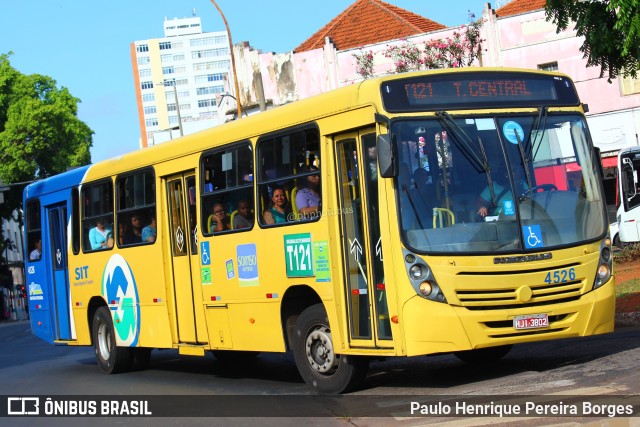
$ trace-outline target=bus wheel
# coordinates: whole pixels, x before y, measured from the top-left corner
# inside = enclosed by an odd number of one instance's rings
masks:
[[[502,345],[504,346],[499,346],[463,351],[453,353],[461,360],[468,363],[488,363],[496,361],[505,356],[511,349],[513,345]]]
[[[99,369],[108,374],[113,374],[129,370],[131,363],[131,349],[127,347],[118,347],[116,344],[115,333],[110,312],[107,307],[101,307],[96,310],[93,321],[92,332],[93,344]]]
[[[342,393],[354,388],[365,378],[368,367],[368,362],[367,358],[335,354],[333,346],[332,337],[328,319],[322,304],[316,304],[303,311],[297,319],[293,339],[293,352],[296,365],[304,381],[320,393],[327,394]]]

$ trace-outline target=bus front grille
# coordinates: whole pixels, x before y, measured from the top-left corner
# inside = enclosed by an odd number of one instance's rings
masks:
[[[574,301],[580,298],[584,284],[583,281],[578,280],[570,282],[557,284],[545,284],[528,286],[532,294],[526,298],[519,297],[522,287],[512,287],[501,289],[456,290],[456,295],[460,305],[470,310],[485,310],[530,307],[541,306],[565,302]]]

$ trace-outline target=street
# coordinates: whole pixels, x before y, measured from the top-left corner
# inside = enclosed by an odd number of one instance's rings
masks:
[[[240,363],[223,363],[210,356],[202,358],[180,356],[173,350],[153,351],[150,370],[108,376],[98,371],[92,347],[51,346],[32,336],[27,321],[0,325],[0,396],[62,395],[111,397],[188,396],[193,400],[217,396],[218,407],[229,399],[220,396],[239,395],[242,402],[261,405],[260,396],[278,396],[273,402],[281,413],[266,406],[264,417],[255,418],[256,414],[241,404],[224,408],[225,418],[161,418],[163,423],[198,425],[226,424],[232,419],[234,425],[253,425],[258,419],[262,425],[292,425],[301,423],[299,408],[313,401],[325,407],[318,411],[312,408],[304,423],[314,425],[385,425],[392,421],[398,425],[414,426],[436,423],[440,425],[460,425],[463,420],[467,425],[511,423],[514,419],[478,417],[432,418],[407,417],[405,413],[412,401],[431,398],[438,400],[468,398],[491,395],[498,401],[508,396],[520,395],[538,399],[559,394],[569,400],[581,396],[582,400],[604,395],[631,396],[636,400],[640,389],[640,328],[624,328],[607,335],[517,346],[498,364],[475,366],[465,364],[452,355],[390,359],[372,362],[364,388],[347,396],[346,404],[354,402],[398,406],[389,410],[393,418],[375,418],[363,417],[367,410],[352,409],[355,416],[327,416],[324,411],[330,402],[316,396],[302,381],[297,372],[291,356],[282,354],[262,354],[255,359]],[[93,418],[92,425],[111,425],[115,422],[127,425],[156,425],[158,419],[150,418]],[[525,425],[547,425],[566,422],[571,418],[529,417],[519,418],[519,423]],[[47,425],[86,425],[88,418],[47,418]],[[15,417],[16,425],[33,425],[34,419]],[[286,418],[288,404],[304,399],[299,403],[291,404],[291,416]],[[598,418],[576,419],[571,421],[591,422]],[[372,408],[372,414],[377,414],[379,410]]]

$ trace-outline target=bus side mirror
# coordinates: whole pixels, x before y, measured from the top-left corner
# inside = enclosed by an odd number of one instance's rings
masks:
[[[397,176],[398,172],[397,161],[397,148],[394,139],[391,138],[389,134],[382,134],[378,136],[377,143],[379,173],[382,178],[389,178]]]

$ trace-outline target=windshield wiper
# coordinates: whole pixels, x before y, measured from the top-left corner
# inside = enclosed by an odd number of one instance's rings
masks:
[[[454,142],[475,165],[478,172],[484,172],[487,180],[487,185],[490,193],[491,201],[491,206],[495,207],[496,203],[493,182],[491,174],[491,170],[481,137],[478,135],[478,141],[482,158],[480,160],[472,146],[472,140],[468,135],[451,117],[447,112],[436,112],[436,116],[441,124],[453,138],[452,139]]]
[[[532,159],[536,158],[539,149],[540,149],[543,136],[543,133],[540,133],[540,126],[544,118],[545,122],[546,127],[547,110],[547,106],[541,106],[538,116],[535,122],[532,126],[530,133],[530,148],[529,152],[530,156],[533,153]],[[534,131],[536,133],[536,137],[537,141],[533,140]],[[534,153],[533,151],[536,144],[539,144]]]
[[[518,147],[522,162],[525,173],[528,189],[530,193],[532,190],[532,184],[529,166],[530,166],[530,159],[525,153],[524,149],[522,145],[522,141],[518,132],[515,132]],[[521,196],[524,196],[524,192]]]
[[[443,111],[437,112],[435,114],[439,122],[452,137],[454,142],[477,167],[479,172],[482,171],[486,173],[487,169],[470,145],[472,141],[471,139],[457,123],[452,119],[448,113]]]

